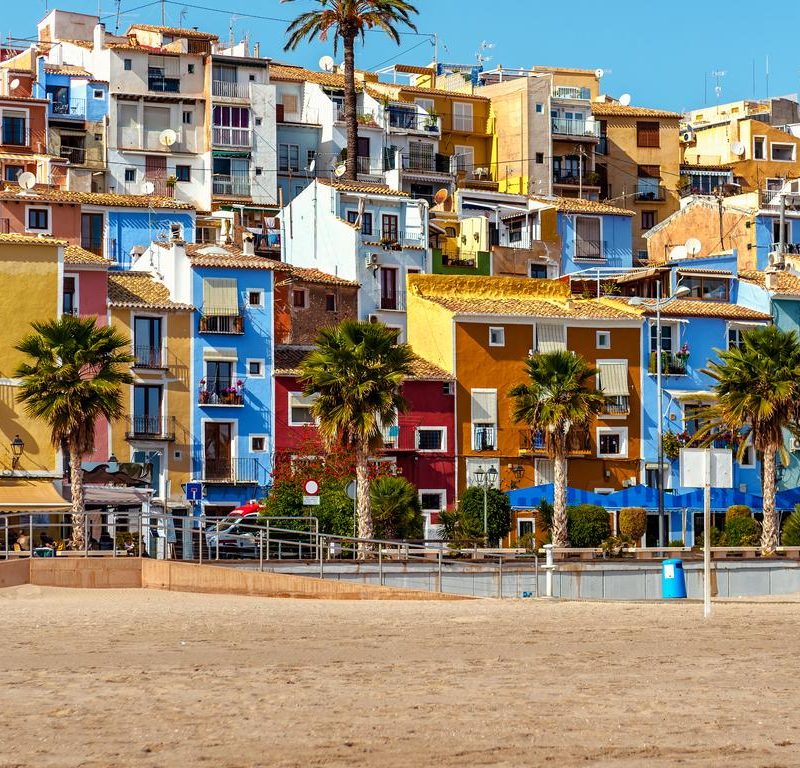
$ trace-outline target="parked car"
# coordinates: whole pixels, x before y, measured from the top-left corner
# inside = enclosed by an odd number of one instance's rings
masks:
[[[215,558],[219,552],[220,557],[255,557],[257,553],[256,529],[259,513],[259,504],[248,504],[234,510],[221,520],[207,526],[205,531],[206,541],[210,558]]]

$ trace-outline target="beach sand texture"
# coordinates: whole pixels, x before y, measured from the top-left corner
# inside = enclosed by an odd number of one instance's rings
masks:
[[[547,603],[542,601],[382,602],[302,601],[129,590],[71,590],[25,586],[0,591],[0,743],[0,766],[476,766],[800,766],[800,739],[797,638],[800,633],[800,603],[777,602],[716,604],[713,618],[704,624],[698,604]]]

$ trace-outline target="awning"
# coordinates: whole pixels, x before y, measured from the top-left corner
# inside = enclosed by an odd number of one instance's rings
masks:
[[[203,360],[220,361],[228,361],[237,362],[238,358],[238,353],[236,348],[223,348],[205,347],[203,350]]]
[[[614,282],[619,283],[623,283],[634,282],[643,279],[648,279],[658,275],[666,269],[663,268],[648,268],[646,269],[632,272],[613,278]]]
[[[566,350],[566,331],[565,326],[561,325],[547,324],[540,324],[536,326],[537,346],[537,350],[542,353],[548,353]]]
[[[716,399],[716,393],[706,390],[699,390],[695,391],[685,390],[677,390],[665,389],[664,391],[673,399],[679,402],[689,402],[697,400],[706,400],[710,401]]]
[[[598,361],[598,365],[600,389],[606,397],[621,396],[629,396],[628,379],[628,365],[626,361]]]
[[[147,499],[149,494],[147,489],[130,487],[84,484],[84,499],[87,507],[112,507],[141,506]],[[67,493],[71,499],[71,492],[68,488]]]
[[[51,480],[17,478],[0,480],[0,513],[19,512],[68,511],[71,505],[58,493]]]

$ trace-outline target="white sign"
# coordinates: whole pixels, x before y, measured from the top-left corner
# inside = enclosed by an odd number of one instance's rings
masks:
[[[706,453],[710,454],[710,486],[718,488],[733,488],[733,450],[727,449],[681,448],[680,453],[680,486],[702,488],[706,483]]]
[[[304,487],[304,491],[305,495],[310,496],[318,495],[319,491],[319,484],[316,480],[310,479],[305,482]]]
[[[303,506],[315,506],[320,505],[320,497],[317,495],[304,495],[303,498]]]

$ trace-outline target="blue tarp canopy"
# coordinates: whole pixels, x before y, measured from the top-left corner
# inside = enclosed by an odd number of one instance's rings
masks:
[[[542,485],[509,491],[508,495],[513,508],[534,508],[543,500],[553,503],[554,495],[554,484],[549,484]],[[594,493],[589,491],[567,487],[567,505],[588,504],[604,505],[609,496]]]

